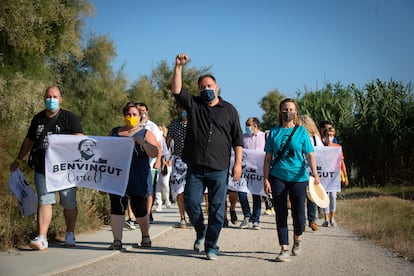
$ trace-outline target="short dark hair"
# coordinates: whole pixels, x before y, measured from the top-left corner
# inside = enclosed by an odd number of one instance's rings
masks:
[[[325,127],[327,124],[332,125],[328,120],[324,120],[320,122],[319,123],[319,128],[325,128]]]
[[[205,74],[201,76],[198,78],[198,79],[197,83],[200,84],[200,83],[203,79],[208,77],[209,78],[213,79],[214,82],[216,82],[216,81],[215,77],[211,74]]]

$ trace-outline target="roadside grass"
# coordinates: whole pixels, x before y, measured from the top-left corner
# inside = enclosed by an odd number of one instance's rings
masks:
[[[2,193],[0,201],[0,232],[0,251],[4,251],[13,248],[19,248],[27,245],[37,234],[36,216],[24,217],[21,214],[15,197],[11,195]],[[88,189],[79,188],[77,192],[78,212],[79,210],[76,228],[77,233],[92,231],[107,223],[109,219],[110,204],[108,195],[102,195],[96,191]],[[63,240],[66,228],[62,207],[56,203],[53,207],[52,221],[49,228],[48,235],[48,239],[52,241],[57,240]],[[59,203],[59,197],[57,194],[56,199]]]
[[[359,188],[345,189],[338,198],[337,215],[337,221],[351,231],[382,247],[388,248],[414,262],[414,202],[413,198],[414,192],[414,187],[390,187],[388,188]]]

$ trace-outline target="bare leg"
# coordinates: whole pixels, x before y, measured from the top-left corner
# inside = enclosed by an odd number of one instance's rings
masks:
[[[128,218],[133,221],[137,220],[136,219],[136,218],[133,212],[130,204],[130,200],[128,199],[127,209],[128,213]]]
[[[184,199],[184,195],[185,194],[181,193],[179,194],[178,194],[176,199],[177,201],[177,205],[179,210],[180,218],[181,220],[185,220],[185,214]]]
[[[66,231],[69,232],[74,232],[78,214],[78,209],[76,206],[75,208],[67,209],[65,207],[64,212],[64,216],[66,221],[67,229]]]
[[[47,237],[48,229],[49,226],[52,218],[52,205],[50,204],[46,205],[40,205],[38,209],[38,231],[40,236]]]
[[[117,215],[111,214],[110,217],[111,230],[112,230],[114,240],[122,241],[123,231],[124,219],[125,219],[124,215]]]

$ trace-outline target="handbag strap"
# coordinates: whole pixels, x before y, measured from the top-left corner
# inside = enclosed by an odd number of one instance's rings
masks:
[[[298,127],[298,125],[295,125],[295,126],[287,140],[283,148],[278,151],[278,154],[276,158],[274,159],[273,159],[271,167],[274,167],[279,160],[280,160],[282,155],[286,150],[289,145],[292,138],[295,132]]]

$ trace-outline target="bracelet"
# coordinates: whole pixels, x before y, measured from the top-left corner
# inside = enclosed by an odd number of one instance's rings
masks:
[[[20,164],[22,161],[21,159],[17,158],[16,157],[15,162],[16,162]]]

